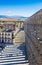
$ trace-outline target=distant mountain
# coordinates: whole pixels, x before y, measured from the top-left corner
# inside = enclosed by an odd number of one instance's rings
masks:
[[[23,19],[28,17],[18,16],[10,16],[0,15],[0,18],[15,18],[19,19],[23,18]]]
[[[26,18],[28,17],[20,16],[11,16],[11,18]]]
[[[6,18],[8,17],[4,15],[0,15],[0,18]]]

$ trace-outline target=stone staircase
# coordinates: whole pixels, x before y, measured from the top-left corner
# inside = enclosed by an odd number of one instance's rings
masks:
[[[0,54],[0,65],[29,65],[28,61],[26,57],[25,49],[24,45],[20,44],[16,45],[18,44],[14,45],[6,45],[6,46]]]

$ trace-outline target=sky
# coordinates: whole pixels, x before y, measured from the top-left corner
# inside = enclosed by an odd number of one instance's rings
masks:
[[[42,0],[0,0],[0,15],[15,16],[23,16],[28,17],[32,15],[39,10],[42,9]]]

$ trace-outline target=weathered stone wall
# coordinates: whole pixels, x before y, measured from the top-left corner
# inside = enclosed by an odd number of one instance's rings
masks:
[[[25,36],[25,43],[27,51],[28,58],[30,65],[42,65],[42,16],[40,20],[40,16],[36,17],[38,16],[36,16],[32,17],[28,18],[28,19],[24,24]],[[38,19],[38,17],[39,17],[39,18]]]

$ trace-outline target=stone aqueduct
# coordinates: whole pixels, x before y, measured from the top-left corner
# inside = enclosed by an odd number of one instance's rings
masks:
[[[41,14],[42,10],[41,10],[39,11],[27,19],[24,24],[25,37],[25,43],[27,52],[28,60],[30,64],[31,65],[42,65],[42,12]]]

